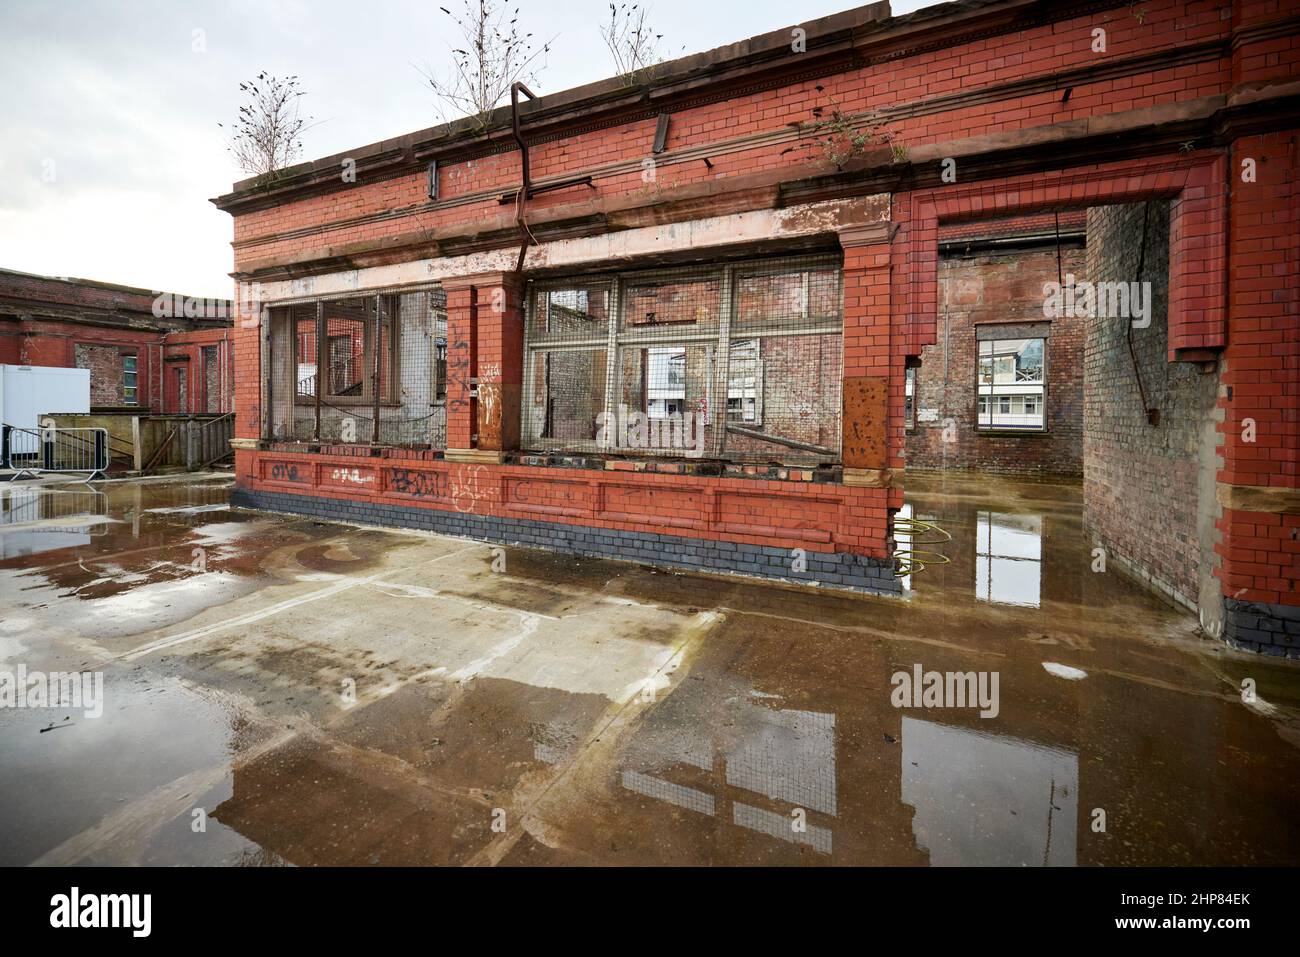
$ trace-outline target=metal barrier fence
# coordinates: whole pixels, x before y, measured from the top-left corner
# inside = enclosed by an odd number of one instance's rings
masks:
[[[35,476],[45,473],[88,473],[84,481],[89,482],[101,476],[109,468],[109,447],[107,430],[103,428],[77,428],[73,429],[53,428],[28,429],[3,425],[3,461],[8,468],[14,471],[11,481],[25,474]]]

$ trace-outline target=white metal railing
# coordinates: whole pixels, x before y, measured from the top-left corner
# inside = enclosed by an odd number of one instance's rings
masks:
[[[86,482],[90,482],[101,476],[109,468],[109,446],[107,428],[64,428],[46,427],[35,429],[19,428],[5,424],[3,428],[3,459],[5,466],[13,471],[11,481],[25,474],[35,476],[45,473],[87,473]]]

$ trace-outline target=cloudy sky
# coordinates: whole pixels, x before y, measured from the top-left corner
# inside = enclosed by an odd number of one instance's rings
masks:
[[[458,9],[461,0],[25,0],[1,0],[0,5],[0,238],[0,266],[32,272],[88,278],[202,296],[229,296],[231,219],[207,202],[242,177],[228,155],[220,122],[230,122],[240,102],[237,84],[261,71],[298,75],[307,94],[301,103],[317,124],[304,135],[304,159],[319,157],[438,123],[437,107],[416,67],[444,72],[450,61],[448,19],[438,5]],[[696,52],[857,5],[854,0],[653,0],[649,8],[666,57]],[[614,72],[597,30],[608,0],[522,0],[519,21],[541,39],[555,38],[534,90],[544,94],[602,78]],[[929,4],[923,0],[894,0],[896,15]]]

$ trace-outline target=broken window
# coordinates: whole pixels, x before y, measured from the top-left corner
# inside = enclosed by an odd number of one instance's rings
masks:
[[[292,311],[292,321],[294,325],[295,365],[296,396],[305,397],[312,397],[316,396],[317,366],[319,355],[317,344],[317,319],[315,306],[295,307]]]
[[[1007,430],[1040,431],[1045,428],[1046,338],[1038,336],[1011,338],[979,338],[978,347],[977,384],[977,428],[984,430]]]
[[[528,299],[523,437],[527,448],[663,454],[796,463],[835,461],[839,456],[842,373],[842,322],[839,266],[832,258],[816,258],[639,272],[607,277],[531,284]]]
[[[390,297],[370,297],[322,302],[323,328],[317,329],[315,316],[301,322],[299,339],[305,347],[299,358],[299,366],[311,370],[310,380],[301,395],[314,396],[316,387],[322,388],[322,396],[334,400],[365,400],[373,398],[376,371],[379,373],[381,401],[391,398],[393,382],[391,372],[396,346],[392,323]],[[306,348],[316,348],[318,335],[323,335],[325,347],[323,356],[308,353]],[[317,375],[316,363],[325,362],[324,375]],[[307,323],[310,331],[301,329]],[[376,368],[376,349],[379,354]]]
[[[730,348],[727,402],[727,421],[759,427],[762,423],[763,368],[758,339],[733,341]]]
[[[201,362],[204,379],[204,394],[205,412],[214,413],[222,411],[224,400],[223,379],[221,375],[219,346],[214,345],[201,347]]]
[[[594,282],[542,289],[532,295],[526,336],[536,349],[532,352],[522,411],[522,430],[547,445],[581,447],[594,443],[598,427],[597,418],[605,409],[611,290],[608,283]]]
[[[444,448],[445,444],[446,346],[446,299],[440,288],[389,294],[345,297],[273,308],[268,331],[268,437],[282,441],[310,441]]]

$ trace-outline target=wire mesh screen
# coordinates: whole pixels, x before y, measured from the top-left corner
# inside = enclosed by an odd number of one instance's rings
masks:
[[[595,443],[598,423],[605,410],[608,355],[613,288],[609,283],[575,283],[569,286],[537,289],[531,293],[526,330],[527,339],[534,347],[526,376],[521,421],[522,430],[543,443],[561,447],[588,447]]]
[[[446,298],[440,289],[319,301],[272,309],[270,332],[270,405],[269,438],[280,441],[372,444],[426,448],[445,448]]]
[[[833,258],[819,257],[625,274],[604,279],[584,279],[532,284],[528,295],[527,356],[522,433],[528,448],[655,454],[797,464],[838,461],[842,375],[842,326],[840,268]]]

